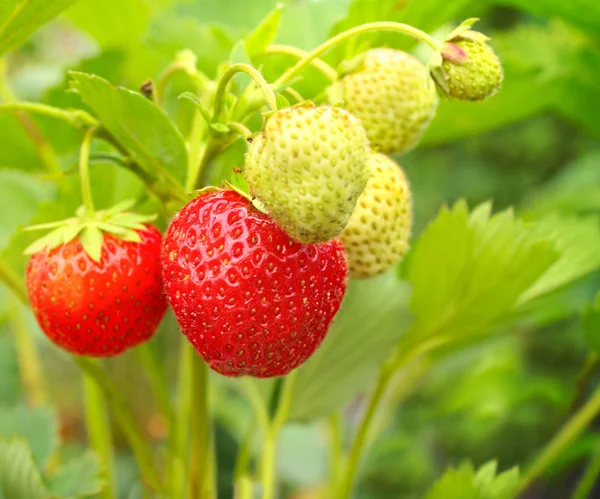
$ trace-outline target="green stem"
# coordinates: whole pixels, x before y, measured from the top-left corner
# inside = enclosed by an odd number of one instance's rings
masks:
[[[221,116],[225,94],[229,83],[235,74],[242,72],[247,74],[251,77],[261,90],[267,104],[272,111],[277,111],[277,106],[275,94],[267,82],[258,70],[248,64],[239,63],[233,65],[225,72],[220,80],[216,92],[213,113],[213,122],[218,122]]]
[[[173,420],[174,416],[167,381],[161,365],[156,356],[150,344],[146,343],[138,346],[135,350],[141,365],[143,366],[145,372],[148,377],[152,391],[157,402],[158,406],[169,425],[169,428],[173,429]]]
[[[115,499],[116,486],[112,437],[109,420],[105,410],[103,395],[94,380],[88,374],[83,374],[83,386],[85,405],[85,416],[89,442],[91,446],[101,458],[104,469],[104,478],[106,481],[106,485],[100,495],[103,499]]]
[[[600,443],[595,448],[583,474],[578,483],[576,488],[571,497],[571,499],[586,499],[590,497],[592,490],[595,486],[600,474]]]
[[[188,473],[189,449],[189,427],[192,415],[193,366],[194,358],[196,353],[185,337],[182,337],[180,355],[178,381],[178,392],[174,426],[173,430],[174,434],[170,473],[170,497],[176,498],[187,497],[186,485],[190,482]]]
[[[560,430],[536,458],[524,475],[520,487],[520,491],[525,491],[554,461],[558,457],[580,436],[592,421],[600,412],[600,386],[594,392],[591,397],[563,426]]]
[[[50,173],[61,173],[61,168],[55,151],[52,146],[36,123],[28,116],[23,111],[17,110],[15,116],[24,130],[36,147],[39,155],[46,169]],[[4,61],[0,58],[0,98],[6,104],[13,104],[17,100],[11,89],[9,84]]]
[[[207,498],[206,490],[208,485],[208,474],[209,470],[207,465],[209,457],[210,441],[209,395],[208,368],[206,364],[194,349],[193,352],[192,366],[191,405],[191,421],[187,422],[190,427],[190,440],[191,444],[190,455],[190,470],[192,489],[192,497],[203,499]]]
[[[242,476],[236,481],[235,496],[236,499],[253,499],[253,485],[251,479],[247,476]]]
[[[139,424],[119,389],[99,366],[88,358],[73,355],[72,358],[82,371],[91,377],[102,391],[111,410],[120,428],[131,447],[145,482],[161,495],[163,492],[163,487],[159,479],[159,473],[155,466],[152,450]]]
[[[573,391],[573,395],[570,402],[567,414],[571,415],[576,409],[578,405],[583,398],[585,392],[590,380],[593,376],[600,366],[600,358],[596,353],[592,352],[587,357],[577,376],[576,384]]]
[[[266,54],[280,54],[292,56],[298,59],[302,59],[308,56],[308,52],[292,46],[275,44],[267,47],[264,52]],[[337,80],[338,74],[335,69],[325,62],[317,57],[309,60],[309,64],[322,73],[326,78],[332,82]]]
[[[243,385],[246,396],[253,409],[256,420],[263,435],[266,434],[269,428],[269,418],[266,405],[265,404],[254,379],[247,377],[240,381],[244,384]]]
[[[343,423],[341,414],[336,412],[329,417],[330,451],[330,496],[335,498],[335,493],[341,472],[343,461]]]
[[[372,22],[352,28],[333,37],[306,55],[293,66],[287,69],[276,81],[272,86],[276,91],[284,86],[289,82],[314,60],[336,45],[346,40],[365,33],[377,31],[390,31],[408,35],[425,43],[435,50],[441,50],[442,44],[426,33],[409,25],[395,22]]]
[[[22,383],[29,402],[32,406],[39,406],[45,404],[48,398],[45,379],[42,373],[42,365],[35,339],[29,330],[25,320],[21,309],[21,305],[17,300],[13,298],[14,302],[8,309],[8,313],[17,353],[19,361],[19,367]]]
[[[261,479],[263,487],[263,494],[262,499],[272,499],[275,497],[276,485],[276,462],[277,444],[280,431],[283,425],[287,419],[292,400],[294,386],[296,378],[296,370],[285,378],[284,384],[276,413],[263,442],[261,465]]]
[[[95,212],[92,198],[89,171],[89,160],[91,143],[97,130],[96,128],[91,128],[86,131],[81,145],[79,159],[79,166],[80,180],[82,199],[85,210],[86,217],[89,219],[93,218]]]
[[[193,80],[195,85],[199,90],[210,89],[215,83],[203,73],[196,68],[196,58],[194,54],[189,51],[182,51],[176,55],[176,60],[163,71],[157,80],[155,94],[155,98],[157,106],[163,106],[167,88],[171,80],[176,74],[181,73],[185,74]]]
[[[43,104],[34,102],[18,101],[20,102],[7,102],[0,105],[0,109],[31,112],[63,121],[77,129],[84,130],[88,128],[98,126],[98,121],[86,112],[81,110],[66,110]]]
[[[252,455],[252,449],[256,428],[256,418],[251,420],[251,421],[243,437],[236,459],[234,474],[235,482],[236,483],[247,475]]]
[[[211,135],[206,142],[202,159],[195,171],[191,172],[188,184],[198,189],[204,186],[205,181],[206,183],[205,174],[208,166],[217,155],[221,152],[224,145],[222,141],[216,138]]]
[[[20,301],[27,306],[29,302],[27,290],[23,281],[13,270],[5,260],[0,257],[0,281],[4,283],[14,294]]]

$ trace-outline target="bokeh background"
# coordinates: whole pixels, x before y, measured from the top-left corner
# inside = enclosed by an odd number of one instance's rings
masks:
[[[406,22],[441,36],[466,17],[481,17],[478,29],[488,34],[505,67],[505,82],[500,94],[482,104],[444,102],[418,149],[398,159],[411,181],[415,203],[415,238],[443,205],[464,198],[471,207],[491,199],[495,210],[510,208],[531,221],[555,215],[566,229],[581,220],[591,221],[572,236],[576,244],[597,252],[600,193],[600,3],[589,0],[289,0],[286,4],[277,41],[310,50],[331,35],[363,22],[383,20]],[[409,499],[421,496],[449,464],[468,459],[478,465],[496,458],[501,469],[527,463],[600,379],[598,365],[582,332],[580,315],[600,287],[599,260],[594,257],[586,275],[544,297],[496,327],[488,340],[444,358],[416,380],[409,393],[395,394],[404,401],[386,415],[385,430],[374,442],[366,459],[357,497],[363,499]],[[17,98],[68,107],[80,105],[77,97],[67,92],[67,70],[94,72],[116,84],[136,89],[148,78],[156,78],[181,49],[190,49],[198,56],[198,67],[212,78],[235,45],[276,5],[272,0],[81,0],[61,16],[34,34],[25,44],[5,56],[4,102],[8,85]],[[39,117],[35,120],[57,152],[62,173],[47,174],[37,148],[12,113],[0,112],[0,252],[19,274],[26,263],[21,254],[26,238],[18,228],[41,218],[67,216],[79,203],[75,177],[69,194],[56,189],[56,177],[74,178],[80,135],[62,123]],[[15,339],[32,333],[42,352],[46,383],[55,412],[62,456],[79,456],[85,444],[80,386],[73,363],[43,339],[30,314],[0,284],[0,405],[12,406],[25,400],[14,344]],[[279,470],[288,498],[315,498],[329,468],[327,424],[320,420],[287,424],[282,437]],[[251,418],[248,404],[221,379],[215,376],[214,410],[220,468],[221,497],[230,497],[237,450]],[[528,494],[528,498],[566,498],[586,461],[600,446],[600,429],[593,426]],[[133,367],[128,354],[111,363],[111,372],[121,380],[150,439],[163,440],[165,428],[141,374]],[[100,208],[124,197],[143,197],[141,184],[133,175],[99,158],[92,168],[95,201]],[[177,371],[178,334],[173,318],[169,316],[152,344],[172,381]],[[118,454],[120,498],[137,497],[135,464],[125,449]],[[426,63],[429,51],[414,41],[395,35],[371,35],[372,43],[411,50]],[[167,104],[183,128],[189,121],[190,109],[177,105],[176,97],[187,83],[175,81]],[[325,83],[310,71],[297,87],[307,98],[318,94]],[[240,160],[243,148],[237,148],[213,167],[213,182]],[[266,76],[278,74],[292,60],[281,57],[263,61]],[[343,411],[350,424],[362,408],[360,394]],[[335,66],[344,56],[344,47],[329,52],[324,58]],[[587,383],[577,384],[584,368]]]

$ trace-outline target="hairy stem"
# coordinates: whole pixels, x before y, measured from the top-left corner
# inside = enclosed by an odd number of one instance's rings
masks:
[[[89,219],[93,218],[95,212],[92,198],[89,171],[89,160],[91,143],[97,130],[95,128],[91,128],[86,131],[81,145],[79,159],[79,168],[81,189],[82,199],[85,210],[86,217]]]
[[[600,386],[594,392],[589,400],[575,413],[570,418],[536,458],[524,475],[519,490],[524,491],[539,477],[543,474],[546,470],[585,430],[592,421],[600,412]]]
[[[94,449],[101,459],[103,464],[104,479],[106,480],[106,485],[100,495],[103,499],[115,499],[115,493],[116,487],[114,461],[114,455],[112,441],[112,434],[108,417],[106,413],[103,394],[98,387],[95,381],[88,375],[83,373],[83,387],[85,406],[85,416],[88,438],[92,449]]]
[[[426,33],[409,25],[395,22],[372,22],[355,27],[341,33],[331,38],[315,49],[307,54],[294,65],[286,70],[271,86],[277,91],[288,83],[314,60],[333,47],[344,41],[365,33],[380,31],[390,31],[408,35],[425,43],[435,50],[441,50],[442,44]]]

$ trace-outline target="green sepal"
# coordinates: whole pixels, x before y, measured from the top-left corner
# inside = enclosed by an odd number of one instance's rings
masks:
[[[228,181],[223,179],[222,183],[228,190],[232,190],[240,195],[252,203],[253,202],[252,198],[249,193],[244,191],[243,189],[239,187],[234,185]]]
[[[462,22],[461,24],[448,34],[444,40],[445,42],[454,40],[460,37],[464,33],[470,29],[480,18],[469,18]]]
[[[277,109],[279,110],[290,107],[291,105],[289,101],[286,97],[279,93],[276,95],[276,99]]]
[[[79,236],[84,250],[93,261],[100,262],[104,238],[103,233],[109,233],[119,239],[130,242],[141,242],[141,238],[137,231],[144,230],[145,224],[154,220],[157,215],[147,215],[129,212],[124,210],[130,209],[136,202],[132,200],[125,200],[105,210],[95,212],[90,216],[86,213],[84,207],[79,207],[76,211],[77,216],[61,221],[27,227],[23,229],[28,231],[54,229],[49,233],[37,240],[25,249],[24,254],[30,255],[44,250],[48,251],[73,240]]]
[[[468,40],[479,43],[485,43],[492,39],[484,34],[480,32],[472,30],[468,30],[460,34],[458,38],[461,39]]]
[[[336,70],[338,74],[338,78],[340,79],[347,75],[355,72],[363,66],[367,54],[368,53],[364,52],[360,54],[347,60],[342,61],[338,66]]]

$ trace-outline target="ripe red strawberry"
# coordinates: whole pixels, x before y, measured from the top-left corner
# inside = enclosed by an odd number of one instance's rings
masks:
[[[184,333],[211,368],[224,375],[266,377],[285,375],[308,359],[324,339],[333,318],[340,306],[347,285],[347,264],[342,244],[338,239],[316,245],[295,242],[270,217],[255,209],[248,200],[236,192],[219,190],[204,193],[186,205],[176,216],[165,235],[162,257],[163,275],[166,294]]]
[[[57,345],[75,354],[97,357],[114,356],[129,348],[148,340],[154,333],[165,312],[167,304],[162,291],[160,265],[161,234],[152,226],[147,226],[142,230],[136,231],[142,241],[135,242],[119,239],[108,233],[104,233],[100,259],[97,263],[87,254],[78,238],[49,250],[39,251],[32,256],[27,269],[26,280],[30,301],[39,324],[45,334]]]

